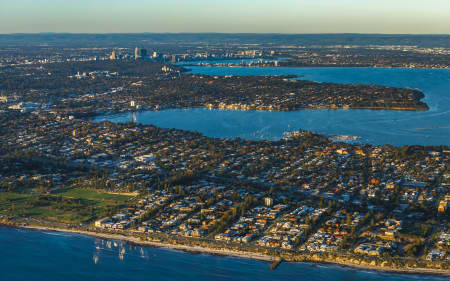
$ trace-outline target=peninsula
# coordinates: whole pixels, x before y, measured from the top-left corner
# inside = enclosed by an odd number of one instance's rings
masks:
[[[57,54],[48,55],[52,48],[34,50],[5,48],[0,67],[0,219],[4,225],[69,231],[149,245],[270,260],[327,262],[392,271],[409,271],[449,275],[449,259],[450,149],[448,145],[436,146],[405,145],[400,147],[338,142],[316,133],[298,130],[277,141],[210,138],[199,133],[134,123],[94,122],[91,117],[111,113],[198,107],[249,110],[351,109],[428,110],[427,105],[420,100],[425,96],[419,90],[370,85],[323,83],[299,80],[292,76],[212,76],[191,74],[183,67],[167,61],[168,55],[156,55],[151,58],[138,47],[134,59],[127,49],[113,50],[106,48],[59,49]],[[31,55],[28,60],[21,55],[28,51]]]
[[[79,117],[93,116],[107,112],[117,112],[143,110],[159,110],[171,108],[189,108],[196,107],[247,110],[278,110],[289,111],[305,109],[373,109],[396,110],[427,110],[428,106],[420,100],[425,96],[420,90],[404,89],[384,86],[323,83],[299,80],[294,76],[210,76],[189,74],[183,67],[165,65],[158,62],[142,61],[102,61],[44,64],[38,68],[31,64],[10,69],[1,74],[0,84],[5,102],[0,107],[18,109],[29,104],[55,113],[73,115]],[[24,77],[24,73],[31,74]]]

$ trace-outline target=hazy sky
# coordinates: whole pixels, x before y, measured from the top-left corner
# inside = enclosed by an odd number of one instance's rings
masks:
[[[63,32],[98,33],[131,32],[267,32],[294,33],[340,33],[344,32],[367,33],[427,33],[450,34],[450,0],[219,0],[71,0],[0,0],[0,33],[33,32]]]

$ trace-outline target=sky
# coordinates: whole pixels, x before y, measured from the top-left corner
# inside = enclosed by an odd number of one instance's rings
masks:
[[[16,0],[0,0],[0,33],[23,33],[56,32],[85,33],[174,32],[269,33],[379,33],[402,34],[450,34],[450,0]]]

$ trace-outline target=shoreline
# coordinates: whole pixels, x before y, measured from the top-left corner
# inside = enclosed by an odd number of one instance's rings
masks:
[[[237,251],[222,249],[217,249],[209,247],[192,246],[150,241],[144,241],[134,236],[127,236],[120,234],[110,234],[88,231],[59,228],[55,228],[43,226],[31,225],[18,226],[14,225],[6,225],[0,224],[0,227],[8,227],[40,231],[48,231],[70,233],[110,240],[118,240],[129,244],[166,249],[178,250],[191,254],[206,254],[227,257],[231,257],[251,259],[271,263],[278,259],[278,257],[262,254],[243,251]],[[438,269],[416,268],[404,268],[382,267],[374,265],[364,265],[352,263],[344,261],[318,261],[314,260],[296,261],[290,261],[282,260],[286,262],[316,264],[340,266],[346,268],[361,270],[368,270],[376,272],[380,272],[400,274],[417,275],[450,276],[450,270]]]
[[[328,107],[304,107],[293,109],[260,109],[254,108],[250,109],[244,108],[224,108],[216,106],[211,106],[201,105],[197,106],[165,107],[157,109],[151,108],[141,109],[137,110],[133,109],[120,111],[103,111],[99,113],[83,115],[78,115],[77,117],[82,119],[86,119],[95,122],[104,122],[109,120],[94,120],[102,117],[112,117],[121,115],[126,114],[139,113],[151,111],[152,112],[157,112],[169,110],[181,110],[202,109],[213,110],[236,111],[270,112],[285,112],[308,111],[322,111],[326,110],[335,111],[343,110],[347,111],[356,110],[381,111],[398,111],[402,112],[406,111],[410,112],[429,111],[430,109],[426,103],[426,107],[417,108],[415,107],[393,107],[389,108],[381,107],[335,107],[336,108]]]
[[[239,64],[233,65],[215,65],[213,64],[207,65],[189,64],[177,65],[174,66],[185,67],[226,67],[259,68],[257,67],[264,68],[352,68],[359,69],[363,68],[374,69],[439,69],[446,70],[450,69],[450,66],[430,67],[422,66],[418,67],[398,66],[392,66],[386,65],[382,66],[376,65],[350,65],[344,64],[336,65],[332,64],[328,65],[321,64],[311,65],[300,64],[294,65],[287,65],[279,64],[277,67],[273,66],[244,66]],[[278,63],[283,63],[283,60]],[[234,58],[230,60],[235,60]],[[240,58],[236,60],[241,60]]]
[[[131,236],[127,236],[120,234],[109,234],[97,232],[79,230],[75,230],[59,228],[54,228],[42,226],[35,226],[27,225],[25,226],[12,226],[10,227],[25,229],[43,231],[48,231],[70,233],[111,240],[116,240],[137,245],[154,247],[158,248],[178,250],[189,253],[196,254],[202,253],[207,254],[223,256],[228,256],[252,259],[269,262],[275,261],[275,257],[267,255],[248,252],[227,250],[196,246],[183,245],[151,241],[145,241],[141,240],[137,237]]]

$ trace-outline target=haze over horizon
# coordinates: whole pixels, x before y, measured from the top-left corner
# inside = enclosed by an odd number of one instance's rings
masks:
[[[367,33],[390,34],[450,34],[450,0],[431,0],[426,2],[418,0],[343,0],[339,1],[331,0],[310,1],[306,0],[282,0],[278,1],[264,0],[257,1],[245,0],[220,1],[216,0],[165,0],[144,1],[140,0],[98,0],[94,1],[80,0],[75,2],[52,0],[18,0],[12,1],[0,0],[0,33],[141,33],[145,32],[154,33],[286,33],[294,34],[307,33]]]

